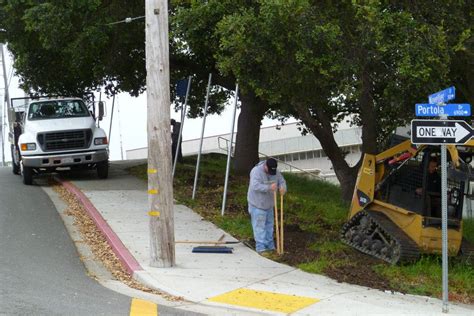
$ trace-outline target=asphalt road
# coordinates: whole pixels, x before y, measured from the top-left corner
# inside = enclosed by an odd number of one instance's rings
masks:
[[[0,315],[129,315],[132,298],[107,289],[88,276],[74,245],[54,205],[44,191],[38,185],[28,186],[23,185],[20,177],[13,175],[9,168],[0,168]],[[159,306],[160,315],[185,314],[175,310]]]

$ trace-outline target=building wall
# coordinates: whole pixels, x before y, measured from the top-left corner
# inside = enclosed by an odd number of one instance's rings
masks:
[[[296,123],[262,128],[260,134],[259,152],[262,159],[267,156],[271,156],[276,158],[280,161],[279,168],[284,171],[295,171],[302,170],[315,172],[327,177],[334,177],[331,163],[324,152],[320,143],[312,134],[302,135]],[[350,165],[354,165],[360,159],[361,129],[357,127],[341,126],[339,130],[335,133],[335,141],[347,152],[346,159]],[[223,134],[204,138],[202,153],[227,153],[229,134]],[[183,140],[182,146],[183,156],[197,155],[199,150],[200,139]],[[142,159],[147,157],[147,148],[137,148],[139,149],[127,150],[126,155],[127,159]]]

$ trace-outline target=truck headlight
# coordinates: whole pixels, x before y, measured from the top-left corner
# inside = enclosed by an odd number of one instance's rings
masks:
[[[94,141],[94,145],[104,145],[108,144],[107,137],[101,137],[99,138],[95,138]]]
[[[36,144],[34,143],[22,143],[20,148],[21,148],[22,151],[31,151],[36,150]]]

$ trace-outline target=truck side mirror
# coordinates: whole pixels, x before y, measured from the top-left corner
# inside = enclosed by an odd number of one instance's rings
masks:
[[[99,121],[101,121],[105,115],[105,103],[103,101],[99,101],[98,104],[98,117]]]

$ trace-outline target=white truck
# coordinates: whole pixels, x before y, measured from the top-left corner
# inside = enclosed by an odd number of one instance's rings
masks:
[[[34,175],[53,172],[61,168],[78,169],[97,169],[98,178],[108,178],[109,158],[108,142],[105,131],[96,125],[95,105],[98,105],[97,123],[101,120],[104,114],[104,103],[91,101],[89,108],[81,98],[45,97],[43,98],[12,98],[9,110],[9,120],[10,124],[9,139],[11,146],[13,174],[22,174],[24,184],[31,185]]]

